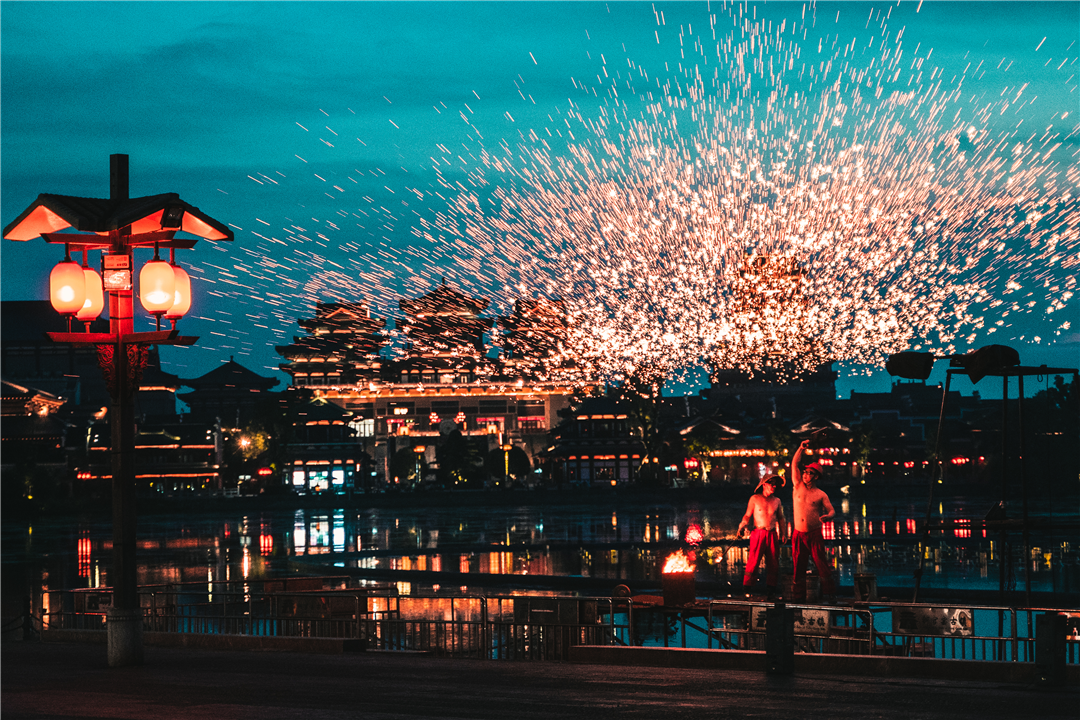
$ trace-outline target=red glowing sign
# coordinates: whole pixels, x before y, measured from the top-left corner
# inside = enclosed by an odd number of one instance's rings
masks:
[[[273,470],[268,467],[258,468],[257,475],[265,477],[273,474]]]
[[[696,468],[699,466],[699,461],[695,458],[688,458],[684,460],[684,465],[687,469]]]
[[[90,577],[91,569],[91,553],[92,547],[90,539],[84,536],[79,538],[77,542],[78,566],[78,574],[82,577]]]
[[[704,538],[702,530],[700,526],[696,524],[691,524],[687,529],[685,537],[685,542],[692,545],[695,545],[701,542]]]

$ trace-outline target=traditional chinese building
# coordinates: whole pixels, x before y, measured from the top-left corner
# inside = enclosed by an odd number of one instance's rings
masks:
[[[470,297],[444,282],[422,297],[400,300],[399,307],[405,315],[393,323],[404,345],[396,358],[379,357],[374,342],[385,321],[371,318],[364,307],[342,304],[317,306],[315,319],[299,321],[310,335],[278,350],[289,361],[281,367],[293,377],[292,387],[305,387],[351,414],[349,424],[355,431],[356,454],[365,453],[372,459],[371,469],[356,487],[366,486],[372,472],[380,483],[393,484],[395,463],[423,453],[422,483],[438,476],[440,446],[460,433],[481,458],[497,450],[508,452],[507,446],[523,449],[535,469],[537,454],[547,446],[548,432],[558,421],[558,412],[567,404],[570,388],[542,378],[526,355],[533,349],[550,346],[558,331],[544,330],[548,313],[539,305],[519,304],[506,326],[505,359],[494,357],[484,338],[495,325],[497,319],[483,315],[490,301]],[[334,369],[311,381],[317,367]],[[531,476],[516,478],[520,484],[533,484]]]
[[[578,406],[573,416],[557,429],[552,446],[543,453],[544,460],[550,464],[552,475],[558,485],[585,487],[615,486],[628,483],[633,479],[646,453],[644,442],[632,436],[628,422],[628,411],[615,400],[603,397],[587,399]]]
[[[190,421],[213,424],[219,420],[226,426],[241,427],[252,419],[257,407],[270,391],[281,382],[277,379],[260,376],[236,362],[231,356],[229,361],[200,377],[183,380],[183,384],[192,388],[189,392],[176,395],[190,407]]]
[[[470,298],[444,282],[431,292],[416,299],[401,299],[398,305],[406,317],[395,323],[405,340],[405,362],[399,364],[399,383],[457,384],[469,383],[491,375],[496,366],[486,358],[485,334],[493,327],[494,319],[480,315],[489,305],[489,300]]]
[[[368,307],[360,303],[318,303],[315,318],[301,319],[297,322],[307,335],[294,338],[293,344],[276,347],[277,352],[288,361],[279,367],[291,376],[293,387],[359,385],[381,379],[383,360],[379,355],[386,338],[381,335],[387,321],[371,317]]]
[[[564,343],[568,329],[568,318],[562,301],[550,301],[542,298],[533,300],[521,299],[516,301],[511,315],[499,318],[499,326],[504,334],[502,364],[505,373],[537,378],[548,377],[552,371],[566,366],[568,362]]]
[[[63,399],[42,390],[5,381],[0,396],[2,443],[0,447],[0,476],[4,485],[3,498],[11,499],[32,497],[34,493],[52,492],[68,486],[70,478],[65,447],[67,436],[67,424],[58,414],[64,403]]]
[[[364,489],[370,470],[370,460],[357,439],[357,432],[352,413],[333,403],[320,398],[294,408],[291,413],[292,427],[286,446],[288,481],[294,491],[301,495],[342,494]]]

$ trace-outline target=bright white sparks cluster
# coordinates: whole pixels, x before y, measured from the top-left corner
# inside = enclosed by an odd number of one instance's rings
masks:
[[[812,18],[758,21],[751,6],[734,4],[709,15],[707,33],[679,32],[679,57],[663,80],[628,58],[619,68],[602,57],[595,84],[572,80],[580,99],[557,111],[548,127],[522,134],[520,143],[477,148],[472,161],[436,163],[437,196],[447,204],[409,219],[417,243],[408,249],[386,243],[356,259],[356,270],[340,267],[291,289],[310,297],[325,297],[330,287],[345,299],[371,299],[442,276],[494,298],[504,308],[520,297],[560,298],[572,318],[564,352],[591,376],[666,375],[694,365],[798,373],[830,359],[878,365],[885,354],[914,347],[952,353],[1012,312],[1025,312],[1052,297],[1047,313],[1065,306],[1074,291],[1080,219],[1075,191],[1080,175],[1068,150],[1080,133],[1025,126],[1018,111],[1034,100],[1025,86],[1004,88],[999,96],[965,89],[983,68],[945,77],[927,48],[909,50],[888,21],[890,9],[870,9],[863,39],[827,36],[807,47]],[[400,221],[386,207],[371,203],[375,222]],[[449,176],[444,167],[465,171],[468,183]],[[433,193],[412,189],[407,197],[434,200]],[[298,233],[316,254],[317,237]]]

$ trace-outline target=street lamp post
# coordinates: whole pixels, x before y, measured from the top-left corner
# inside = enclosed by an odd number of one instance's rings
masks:
[[[419,445],[412,448],[416,454],[416,486],[418,487],[422,485],[422,476],[421,474],[422,470],[421,461],[427,447],[423,445]]]
[[[504,488],[509,487],[509,453],[513,446],[512,444],[506,443],[501,446],[501,448],[504,452],[504,477],[503,484]]]
[[[50,276],[50,298],[55,309],[69,318],[69,332],[47,333],[54,342],[95,346],[110,395],[113,536],[112,603],[106,622],[109,666],[116,667],[139,665],[143,662],[142,617],[137,588],[134,441],[134,398],[151,345],[192,345],[198,338],[180,336],[174,325],[190,306],[190,284],[183,269],[159,259],[159,248],[190,249],[198,239],[175,238],[178,231],[212,240],[233,240],[233,231],[181,200],[175,193],[129,198],[128,155],[110,155],[110,197],[105,199],[43,194],[3,231],[3,238],[24,242],[41,236],[48,243],[65,245],[65,259]],[[133,284],[135,248],[153,248],[155,258],[144,266],[139,283],[141,304],[158,320],[156,332],[134,332]],[[101,287],[108,295],[109,333],[89,333],[89,323],[102,311]],[[87,254],[102,250],[103,278],[87,266]],[[87,332],[70,332],[70,320],[73,316],[86,323]],[[82,250],[84,263],[81,268],[70,261],[70,248]],[[161,315],[172,321],[171,330],[160,330]],[[82,284],[67,265],[75,265],[83,274]]]

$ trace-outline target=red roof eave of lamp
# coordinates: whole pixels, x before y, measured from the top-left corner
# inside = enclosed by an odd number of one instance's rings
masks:
[[[109,247],[108,233],[126,227],[130,228],[131,245],[152,245],[157,242],[163,247],[190,248],[194,243],[190,240],[177,240],[172,237],[177,230],[212,241],[230,241],[234,239],[232,230],[182,200],[174,193],[124,200],[115,200],[43,194],[13,222],[3,229],[3,238],[11,240],[26,241],[41,237],[52,243],[65,243],[90,249]],[[178,223],[174,221],[167,227],[163,222],[166,211],[183,211]],[[73,230],[91,235],[60,232]]]

